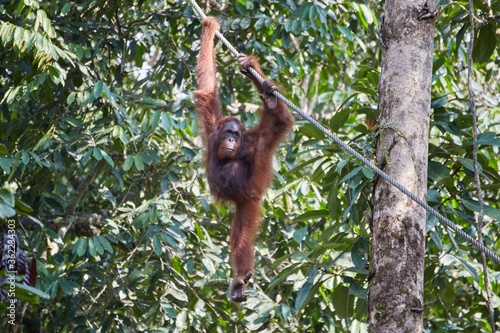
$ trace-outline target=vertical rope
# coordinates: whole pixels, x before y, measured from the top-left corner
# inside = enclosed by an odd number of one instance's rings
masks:
[[[483,216],[484,212],[483,201],[483,193],[481,187],[478,162],[478,132],[477,115],[472,85],[473,77],[473,58],[472,58],[474,39],[474,8],[473,1],[469,0],[469,8],[470,38],[468,48],[468,79],[469,109],[472,117],[473,137],[473,160],[475,184],[477,191],[478,204],[477,225],[477,234],[478,242],[482,245],[484,244],[483,237]],[[492,305],[492,298],[488,272],[488,268],[485,253],[481,252],[481,257],[487,305],[492,333],[496,332],[493,306]]]
[[[234,56],[239,56],[240,54],[236,48],[232,46],[228,40],[218,31],[216,31],[216,35],[219,40],[227,47]],[[192,6],[195,10],[198,15],[203,19],[207,17],[197,3],[193,0],[189,0]]]

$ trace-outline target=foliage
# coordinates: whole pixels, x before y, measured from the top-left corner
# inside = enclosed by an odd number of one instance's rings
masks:
[[[228,301],[227,291],[232,275],[227,244],[231,207],[217,204],[210,198],[202,167],[202,157],[192,99],[200,23],[186,1],[42,1],[25,0],[0,3],[0,169],[3,187],[0,191],[0,219],[16,218],[23,249],[37,260],[37,289],[51,296],[47,299],[34,297],[24,316],[31,326],[59,332],[172,331],[218,332],[256,330],[264,332],[366,331],[367,265],[370,243],[369,221],[372,172],[331,143],[314,127],[298,119],[293,134],[276,155],[276,178],[266,197],[264,225],[257,240],[256,271],[248,302],[239,308]],[[377,89],[381,51],[378,38],[382,8],[378,3],[360,1],[338,2],[243,1],[205,3],[222,22],[222,33],[243,52],[259,56],[265,72],[282,84],[287,96],[366,156],[372,156],[376,135]],[[477,233],[474,215],[478,210],[471,160],[471,122],[466,91],[467,3],[446,1],[436,22],[428,201],[473,236]],[[469,332],[489,331],[479,252],[429,218],[425,284],[425,323],[428,333],[461,330]],[[483,2],[475,2],[478,25],[474,54],[475,94],[480,117],[479,158],[485,201],[485,245],[500,252],[499,99],[498,22]],[[235,59],[217,42],[221,97],[225,112],[236,112],[248,127],[257,121],[254,105],[260,102],[249,81],[239,74]],[[500,266],[489,265],[494,294],[500,294]],[[500,1],[492,1],[492,12],[499,13]],[[493,304],[498,308],[500,300],[496,295]]]

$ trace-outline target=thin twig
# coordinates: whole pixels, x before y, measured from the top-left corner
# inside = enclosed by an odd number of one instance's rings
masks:
[[[484,244],[483,239],[483,217],[484,213],[483,200],[483,193],[481,187],[477,154],[478,148],[478,129],[476,109],[472,85],[473,79],[473,64],[472,53],[474,41],[474,13],[473,0],[469,0],[470,39],[468,49],[468,87],[470,110],[473,126],[473,153],[474,175],[478,201],[479,209],[477,216],[478,236],[478,240],[480,244]],[[491,299],[491,293],[487,267],[486,256],[482,251],[481,254],[485,288],[487,296],[487,302],[490,324],[492,329],[492,333],[496,333],[494,314]]]
[[[491,1],[489,0],[486,1],[488,10],[488,16],[489,18],[493,18],[493,13],[491,5]]]

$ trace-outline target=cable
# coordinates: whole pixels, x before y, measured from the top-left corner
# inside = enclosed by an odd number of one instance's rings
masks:
[[[441,223],[450,228],[490,258],[500,265],[500,258],[496,253],[489,249],[466,233],[450,220],[445,217],[411,192],[382,170],[375,165],[369,160],[340,139],[334,134],[291,102],[276,90],[272,93],[298,114],[320,130],[337,144],[375,172],[375,173],[395,187],[412,200],[422,207],[429,213],[437,218]],[[223,44],[236,56],[240,54],[218,30],[215,34]],[[194,0],[189,0],[198,15],[202,18],[207,17]],[[251,66],[248,70],[261,84],[264,80]]]

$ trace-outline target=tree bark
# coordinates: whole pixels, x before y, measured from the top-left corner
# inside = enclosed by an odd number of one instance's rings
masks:
[[[425,199],[427,186],[427,169],[429,118],[431,94],[432,63],[434,20],[432,13],[436,7],[437,1],[416,1],[386,0],[384,9],[385,17],[381,30],[381,42],[383,46],[380,83],[379,88],[380,97],[377,123],[380,130],[377,145],[377,163],[384,171],[420,198]],[[372,254],[370,266],[370,291],[368,304],[369,318],[369,331],[374,333],[409,332],[422,332],[423,318],[423,285],[426,211],[383,179],[377,179],[374,185],[374,209],[372,225]]]

